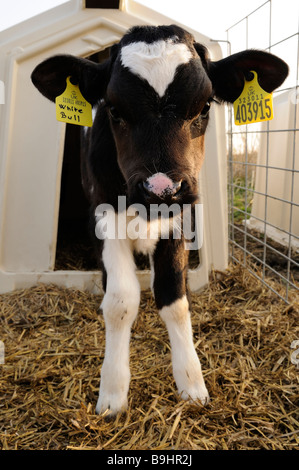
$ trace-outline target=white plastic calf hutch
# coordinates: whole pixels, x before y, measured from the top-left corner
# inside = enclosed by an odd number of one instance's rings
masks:
[[[67,138],[66,125],[55,120],[55,106],[39,94],[31,82],[30,75],[35,66],[43,60],[55,54],[69,54],[85,57],[104,51],[119,40],[129,27],[139,24],[170,24],[174,21],[142,6],[134,1],[102,0],[86,1],[73,0],[0,33],[0,79],[5,85],[5,103],[0,106],[0,293],[29,287],[39,282],[50,283],[97,292],[101,290],[101,274],[96,270],[68,270],[55,267],[58,231],[63,209],[60,201],[67,191],[65,179],[71,178],[72,172],[63,175],[66,155],[72,153],[77,144],[72,146],[73,133]],[[200,251],[200,261],[196,269],[190,269],[189,282],[191,290],[197,290],[206,285],[211,268],[225,269],[227,265],[227,231],[225,130],[224,107],[214,107],[206,138],[206,160],[200,175],[200,195],[204,210],[203,245]],[[212,59],[217,60],[221,58],[221,49],[217,43],[195,31],[191,31],[197,40],[208,47]],[[68,196],[72,201],[67,212],[76,214],[78,189],[70,183],[72,190]],[[150,284],[150,270],[139,270],[138,273],[142,288],[148,288]],[[75,156],[72,167],[76,167]]]

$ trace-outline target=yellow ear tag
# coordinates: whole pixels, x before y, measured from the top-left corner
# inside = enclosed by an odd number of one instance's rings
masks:
[[[62,122],[91,127],[92,125],[92,107],[90,103],[85,100],[81,93],[78,85],[73,85],[70,81],[70,77],[67,77],[66,83],[67,83],[65,91],[61,95],[57,97],[55,101],[56,107],[56,119]]]
[[[234,108],[235,124],[240,125],[253,123],[267,121],[273,119],[273,104],[272,93],[268,93],[261,88],[258,82],[257,72],[251,71],[251,72],[255,77],[250,81],[245,80],[243,91],[234,103]]]

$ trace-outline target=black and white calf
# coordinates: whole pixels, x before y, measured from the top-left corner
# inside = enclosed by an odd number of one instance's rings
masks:
[[[261,88],[269,92],[281,85],[288,73],[288,66],[280,59],[264,51],[247,50],[216,62],[210,60],[206,48],[196,42],[191,34],[176,25],[153,27],[134,27],[112,48],[110,58],[101,64],[96,64],[84,59],[66,55],[52,57],[37,66],[32,75],[33,83],[44,96],[53,101],[64,91],[67,77],[78,84],[83,95],[97,110],[89,141],[85,143],[82,165],[82,179],[93,215],[98,204],[107,203],[115,210],[115,219],[119,218],[117,197],[125,195],[127,206],[138,203],[143,205],[149,214],[152,204],[195,204],[198,194],[198,175],[204,159],[204,136],[208,121],[210,107],[213,100],[232,102],[241,94],[245,78],[250,76],[250,70],[256,71]],[[97,412],[108,410],[114,414],[126,408],[130,378],[129,359],[130,330],[138,311],[140,292],[133,255],[134,250],[150,254],[153,277],[152,285],[157,307],[168,329],[172,351],[173,372],[179,392],[184,399],[198,400],[205,405],[209,398],[196,352],[193,344],[187,288],[188,255],[182,235],[179,239],[174,237],[153,239],[111,237],[97,242],[98,257],[102,268],[105,293],[102,306],[106,329],[106,350],[102,370]],[[163,233],[163,223],[159,220],[144,219],[147,230],[151,223],[157,223]]]

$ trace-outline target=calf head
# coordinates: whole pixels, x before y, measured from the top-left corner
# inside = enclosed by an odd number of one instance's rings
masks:
[[[163,200],[169,203],[176,202],[180,204],[194,202],[198,194],[198,173],[204,160],[204,136],[208,123],[210,106],[214,100],[232,102],[241,94],[245,79],[251,70],[257,71],[260,86],[269,93],[281,85],[288,73],[288,67],[280,58],[262,51],[247,50],[215,62],[209,59],[207,49],[196,42],[192,35],[177,26],[133,27],[112,50],[110,58],[101,64],[96,64],[88,60],[67,55],[55,56],[38,65],[32,74],[33,83],[43,95],[53,101],[65,90],[67,76],[71,76],[71,81],[78,83],[83,96],[94,106],[99,105],[100,111],[107,113],[117,150],[118,165],[127,184],[127,191],[130,203],[140,202],[146,205]]]

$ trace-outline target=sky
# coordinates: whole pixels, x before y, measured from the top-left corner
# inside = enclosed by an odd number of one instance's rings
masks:
[[[64,2],[64,0],[10,0],[8,1],[4,0],[0,0],[0,32],[10,27],[44,11],[54,7]]]

